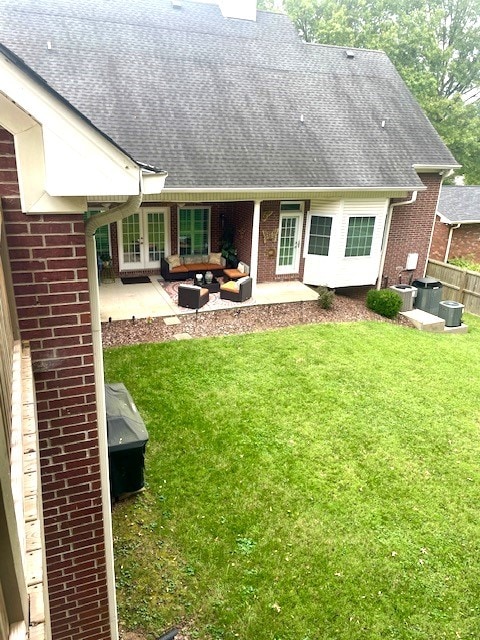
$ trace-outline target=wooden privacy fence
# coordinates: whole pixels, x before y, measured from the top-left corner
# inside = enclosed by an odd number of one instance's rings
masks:
[[[442,299],[447,300],[453,300],[459,302],[465,306],[465,311],[478,315],[480,315],[480,272],[469,271],[446,263],[434,260],[428,260],[426,275],[435,278],[443,284],[443,292]]]

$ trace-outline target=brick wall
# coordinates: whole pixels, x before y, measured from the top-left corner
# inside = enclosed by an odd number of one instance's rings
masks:
[[[480,262],[480,224],[465,224],[456,229],[453,230],[452,240],[449,255],[450,258],[463,257],[472,257],[476,262]]]
[[[21,212],[12,136],[0,128],[0,195],[5,218],[7,239],[22,340],[30,340],[37,402],[48,577],[53,638],[57,640],[102,640],[110,637],[103,524],[94,381],[93,357],[83,215],[25,215]]]
[[[429,257],[435,260],[443,261],[444,259],[447,246],[450,227],[439,220],[438,216],[436,216],[433,236]]]
[[[437,174],[423,174],[419,177],[428,189],[424,191],[419,191],[416,202],[409,205],[394,207],[384,268],[384,284],[391,285],[399,282],[399,274],[405,266],[408,253],[418,253],[419,257],[417,266],[412,278],[423,277],[430,243],[431,231],[433,226],[441,181],[441,177]]]

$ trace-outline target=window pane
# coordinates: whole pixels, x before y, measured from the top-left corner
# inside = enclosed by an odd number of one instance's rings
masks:
[[[209,251],[209,209],[205,208],[197,208],[193,209],[180,209],[179,216],[179,251],[181,255],[200,254],[207,254]]]
[[[319,216],[313,215],[311,221],[308,253],[312,255],[328,256],[332,222],[332,217],[324,216]]]
[[[140,262],[141,258],[140,253],[140,225],[139,214],[137,213],[122,220],[122,245],[124,260],[125,262],[134,263]]]
[[[148,227],[149,249],[149,262],[158,262],[165,254],[165,233],[164,214],[160,212],[148,212]]]
[[[375,223],[375,217],[351,217],[349,220],[349,225],[346,246],[345,257],[366,256],[370,255],[374,229]]]
[[[279,266],[293,266],[295,251],[296,229],[297,223],[297,217],[283,217],[282,220],[279,253],[279,258],[278,262]]]
[[[299,203],[281,203],[280,210],[283,211],[301,211],[301,204]]]

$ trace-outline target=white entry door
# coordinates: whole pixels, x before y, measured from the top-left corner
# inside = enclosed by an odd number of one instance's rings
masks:
[[[159,269],[161,257],[164,257],[169,248],[167,245],[169,236],[168,230],[169,214],[169,208],[142,208],[140,211],[118,222],[118,238],[120,270],[132,270]]]
[[[281,203],[278,239],[276,274],[289,274],[298,273],[301,253],[301,238],[303,222],[303,213],[302,209],[303,203]]]

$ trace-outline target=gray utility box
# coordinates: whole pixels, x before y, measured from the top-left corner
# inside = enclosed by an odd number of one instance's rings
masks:
[[[388,288],[395,291],[402,299],[402,305],[400,309],[401,312],[407,311],[411,311],[413,308],[414,297],[416,292],[416,288],[409,285],[400,284],[396,285],[393,285]]]
[[[441,282],[431,277],[425,277],[413,281],[412,285],[417,288],[417,292],[415,300],[415,307],[428,313],[438,316],[439,306],[442,296],[442,290],[443,286]]]
[[[446,327],[456,327],[461,325],[462,316],[464,309],[464,305],[460,303],[455,301],[448,301],[441,301],[439,304],[439,309],[438,316],[444,319]]]

